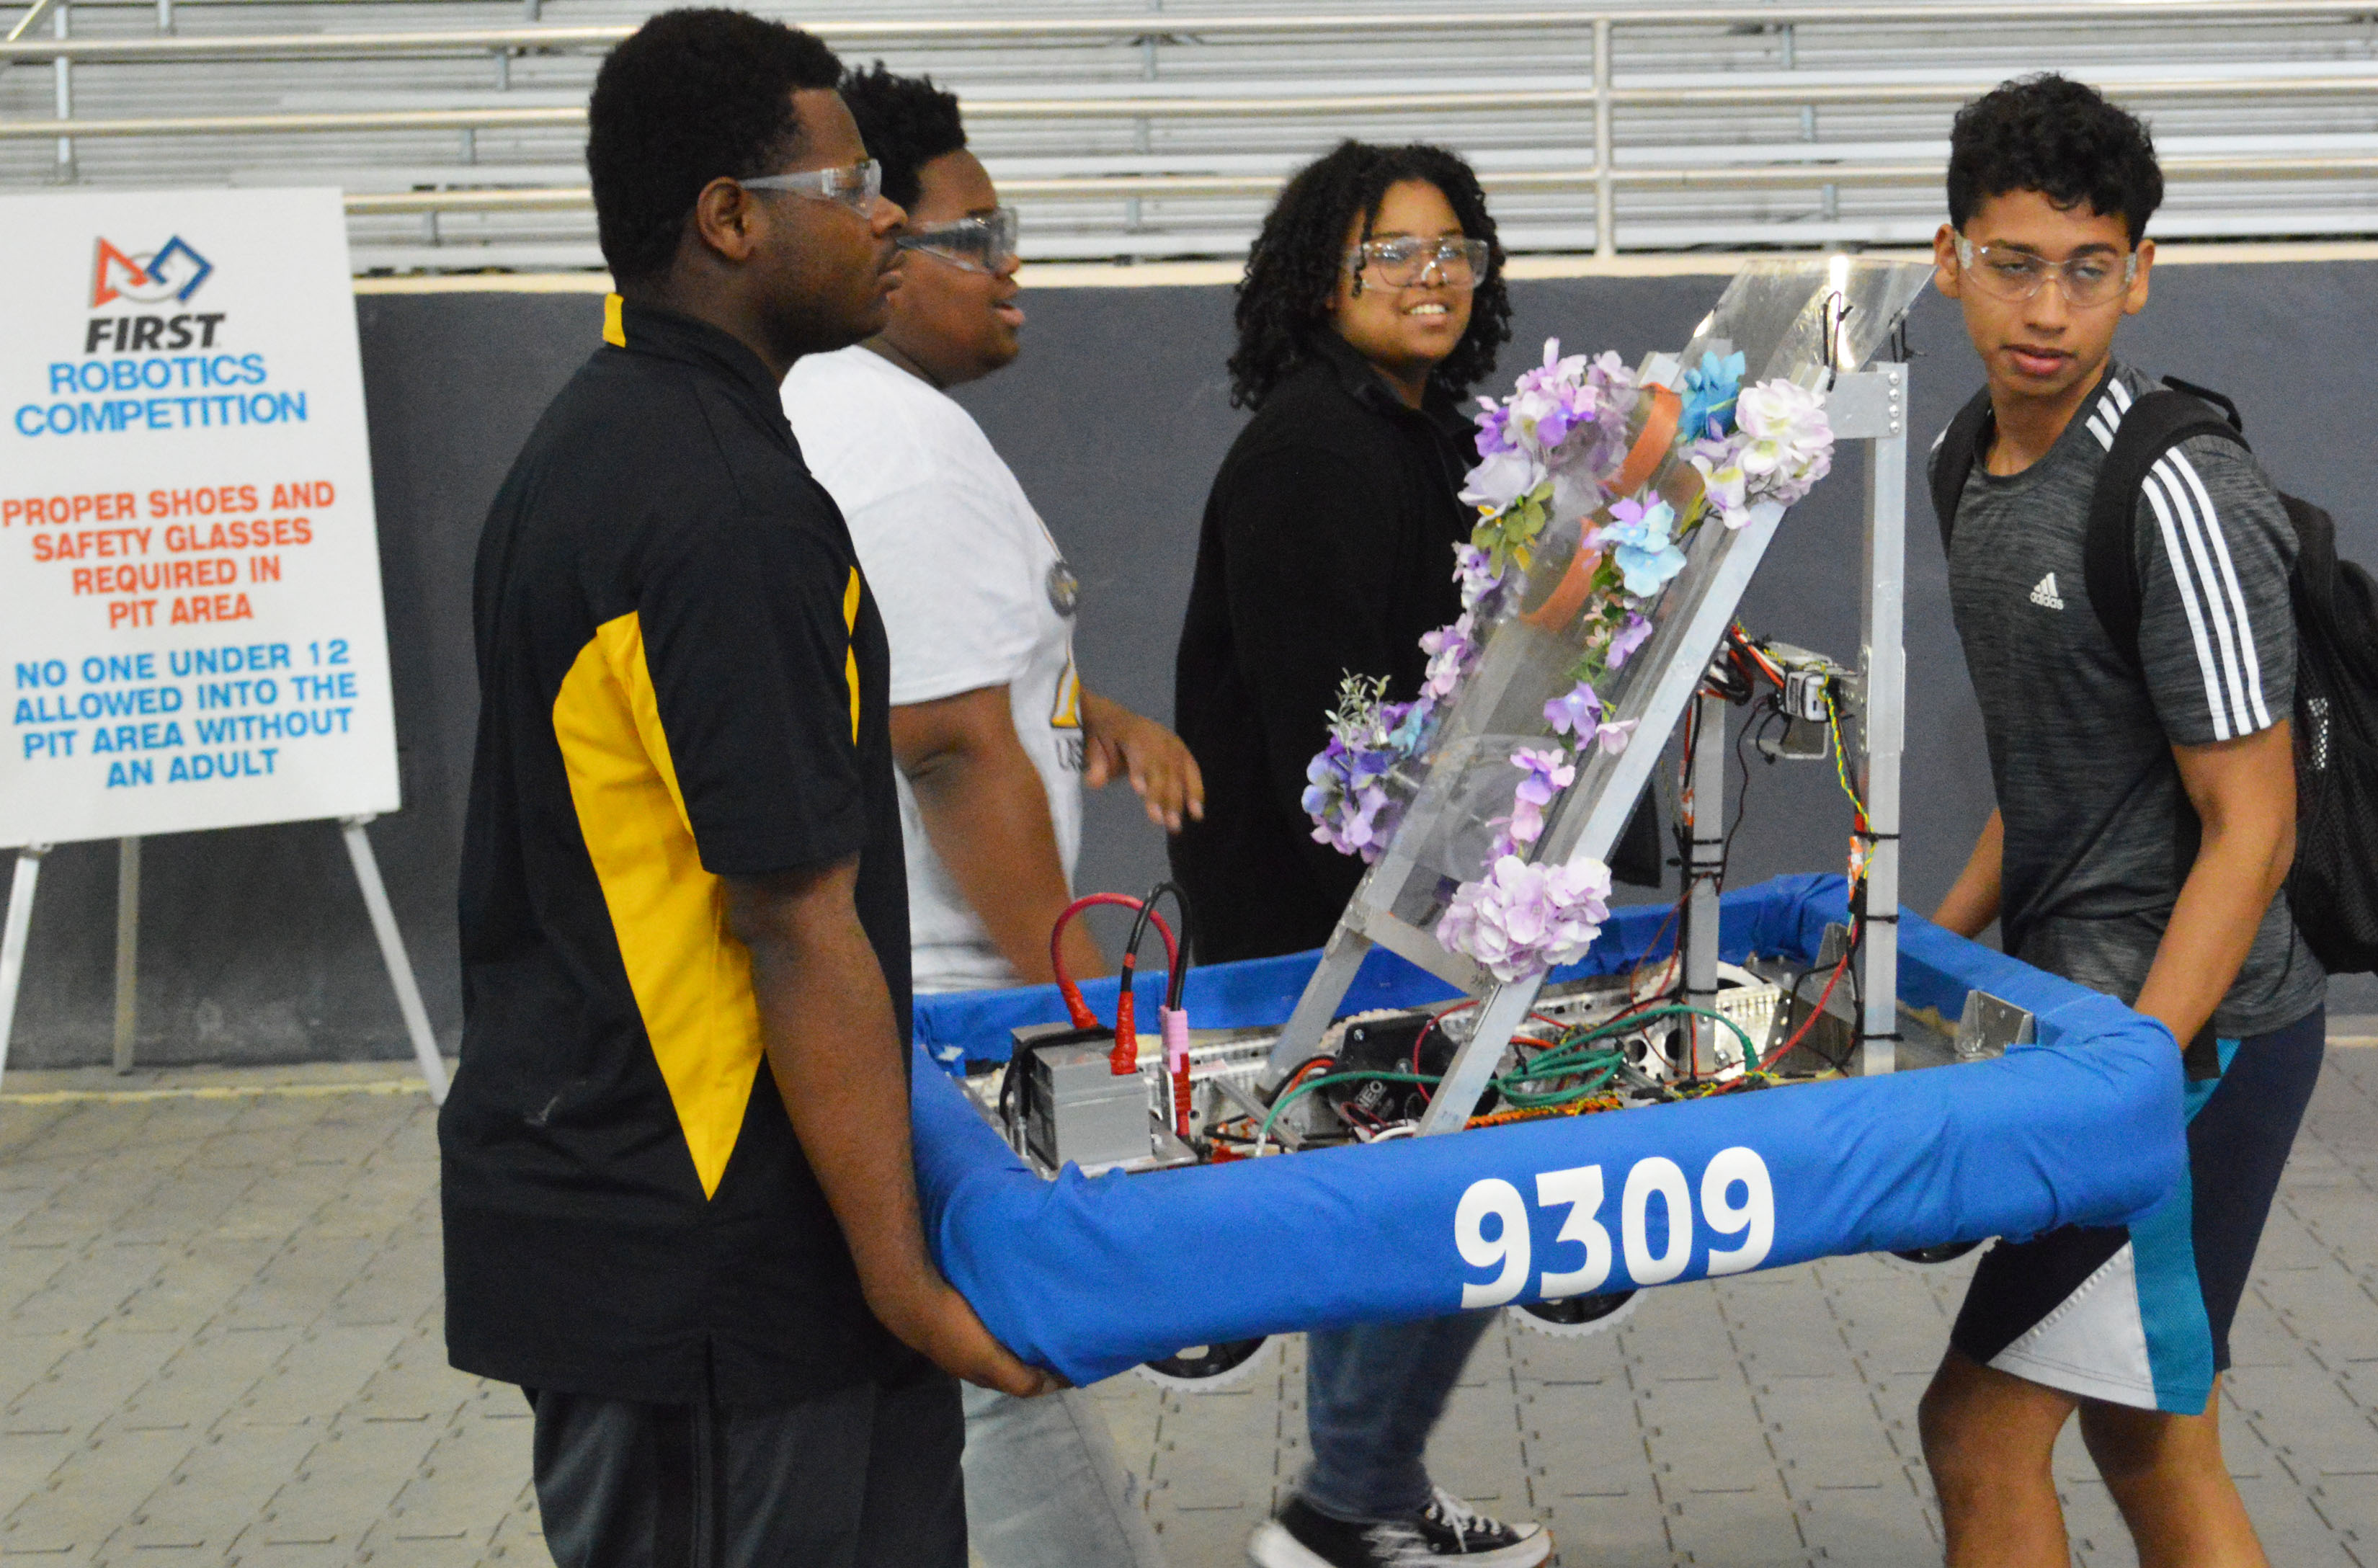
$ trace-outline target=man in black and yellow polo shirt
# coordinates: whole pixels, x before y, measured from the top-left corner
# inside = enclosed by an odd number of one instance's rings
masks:
[[[898,222],[835,88],[839,62],[809,35],[734,11],[659,15],[605,62],[591,100],[589,158],[603,245],[617,281],[600,348],[547,410],[493,505],[478,555],[474,614],[482,700],[461,902],[466,999],[462,1067],[441,1120],[450,1356],[460,1369],[522,1384],[535,1407],[535,1478],[549,1545],[560,1564],[964,1564],[957,1376],[1022,1394],[1046,1382],[1002,1348],[931,1263],[918,1219],[907,1123],[907,928],[883,629],[835,503],[810,476],[781,413],[778,386],[794,359],[851,343],[883,326]]]

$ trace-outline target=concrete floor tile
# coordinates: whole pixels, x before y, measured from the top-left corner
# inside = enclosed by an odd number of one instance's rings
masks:
[[[194,1445],[187,1433],[117,1432],[78,1447],[56,1466],[45,1485],[23,1500],[0,1524],[0,1554],[99,1550],[172,1473]]]
[[[26,1499],[47,1487],[60,1466],[82,1445],[84,1439],[68,1430],[0,1430],[0,1521],[8,1517]]]
[[[1668,1512],[1647,1486],[1631,1495],[1552,1501],[1540,1504],[1534,1515],[1554,1534],[1557,1564],[1569,1568],[1668,1568],[1676,1561],[1667,1529]]]
[[[2312,1486],[2324,1475],[2378,1474],[2378,1426],[2348,1397],[2335,1379],[2317,1369],[2234,1369],[2228,1382],[2235,1392],[2236,1405],[2300,1486]]]
[[[85,1340],[56,1359],[45,1373],[0,1413],[0,1426],[14,1430],[69,1430],[86,1436],[119,1413],[128,1399],[161,1370],[180,1347],[165,1336],[102,1335]]]
[[[259,1518],[273,1496],[286,1485],[319,1438],[318,1433],[239,1433],[198,1442],[162,1485],[142,1500],[110,1544],[111,1552],[205,1547],[227,1556],[234,1542]]]
[[[1426,1462],[1435,1481],[1492,1515],[1525,1512],[1528,1501],[1525,1481],[1527,1466],[1522,1436],[1507,1375],[1499,1388],[1490,1385],[1459,1388],[1429,1442]]]
[[[400,1326],[361,1328],[319,1327],[302,1334],[270,1371],[235,1403],[231,1419],[235,1425],[267,1427],[309,1424],[323,1428],[350,1404],[406,1335]]]
[[[360,1423],[333,1430],[309,1450],[299,1469],[270,1501],[260,1516],[257,1538],[267,1544],[316,1544],[342,1541],[351,1554],[366,1528],[386,1515],[391,1503],[418,1471],[438,1435],[409,1425]]]
[[[125,1418],[155,1426],[183,1425],[198,1431],[210,1430],[237,1408],[237,1403],[298,1340],[294,1330],[270,1333],[212,1332],[178,1347],[174,1356],[125,1401]]]
[[[1936,1523],[1899,1474],[1893,1473],[1883,1484],[1868,1488],[1820,1490],[1797,1501],[1799,1532],[1818,1562],[1847,1568],[1909,1568],[1938,1561],[1943,1549]]]
[[[1766,1485],[1734,1490],[1697,1490],[1667,1497],[1667,1527],[1679,1557],[1683,1562],[1742,1568],[1771,1564],[1806,1565],[1811,1553],[1800,1532],[1797,1512],[1771,1478]]]
[[[1631,1391],[1620,1383],[1598,1385],[1563,1384],[1521,1387],[1519,1406],[1524,1456],[1539,1506],[1558,1499],[1653,1497],[1650,1455]]]
[[[1770,1447],[1781,1457],[1785,1484],[1795,1498],[1805,1500],[1817,1493],[1840,1489],[1899,1489],[1904,1461],[1878,1422],[1874,1406],[1862,1382],[1846,1380],[1808,1380],[1788,1385],[1761,1387],[1754,1402],[1768,1429]]]
[[[2315,1351],[2324,1366],[2337,1371],[2349,1361],[2378,1359],[2378,1300],[2340,1265],[2324,1260],[2320,1267],[2264,1274],[2258,1268],[2252,1288],[2291,1335]]]
[[[10,1334],[60,1332],[83,1335],[118,1311],[156,1277],[170,1258],[163,1247],[98,1245],[72,1258],[53,1274],[42,1289],[21,1299],[0,1323],[0,1330]]]
[[[531,1432],[527,1422],[465,1421],[445,1430],[391,1503],[382,1526],[390,1538],[471,1539],[476,1549],[488,1545],[496,1522],[521,1501],[531,1461]]]

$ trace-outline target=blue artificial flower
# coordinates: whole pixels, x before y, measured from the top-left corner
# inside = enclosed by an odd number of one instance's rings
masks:
[[[1671,534],[1675,514],[1665,501],[1655,501],[1649,506],[1629,498],[1615,503],[1610,508],[1611,524],[1599,532],[1598,543],[1612,548],[1627,593],[1639,600],[1649,600],[1683,569],[1687,559]]]
[[[1746,366],[1745,355],[1737,350],[1722,361],[1713,353],[1705,351],[1700,365],[1687,371],[1680,425],[1688,438],[1720,438],[1731,433],[1735,424],[1735,404]]]

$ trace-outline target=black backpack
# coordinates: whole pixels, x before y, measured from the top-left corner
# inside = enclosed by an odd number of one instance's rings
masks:
[[[2294,738],[2298,790],[2297,848],[2287,892],[2297,924],[2312,952],[2331,974],[2378,971],[2378,584],[2363,568],[2336,557],[2334,521],[2317,505],[2281,493],[2300,545],[2290,584],[2298,637]],[[2088,597],[2113,645],[2134,670],[2141,667],[2138,640],[2142,593],[2132,550],[2134,512],[2147,473],[2170,449],[2194,437],[2214,436],[2247,447],[2235,404],[2219,393],[2168,377],[2165,388],[2142,394],[2125,413],[2094,491],[2084,543],[2084,577]],[[1986,388],[1963,409],[1945,433],[1932,472],[1933,498],[1945,554],[1952,534],[1954,513],[1991,417]]]

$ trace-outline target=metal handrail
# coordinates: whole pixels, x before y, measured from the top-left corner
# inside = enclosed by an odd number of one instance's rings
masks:
[[[969,97],[966,112],[972,122],[1197,121],[1541,114],[1591,117],[1593,164],[1484,174],[1487,188],[1505,194],[1591,192],[1596,251],[1615,254],[1616,192],[1625,190],[1823,188],[1830,217],[1835,187],[1934,186],[1943,173],[1938,163],[1826,162],[1821,147],[1793,145],[1767,163],[1652,167],[1615,164],[1617,110],[1704,111],[1955,104],[1997,87],[1997,75],[1953,80],[1858,79],[1845,71],[1744,81],[1714,73],[1635,85],[1613,80],[1615,30],[1783,30],[1845,24],[1964,31],[2075,20],[2072,0],[2007,0],[1986,7],[1965,3],[1741,5],[1728,6],[1684,13],[1642,5],[1406,15],[1342,11],[1285,16],[1202,16],[1159,12],[1095,17],[809,20],[805,25],[838,46],[1055,46],[1120,42],[1278,42],[1351,35],[1568,35],[1591,46],[1591,85],[1427,91],[1198,93],[1098,89],[1064,96]],[[76,118],[67,80],[73,67],[235,60],[498,57],[499,84],[510,54],[605,50],[633,30],[626,24],[187,37],[25,38],[49,0],[34,0],[0,49],[0,69],[14,62],[52,61],[58,79],[53,117],[0,122],[0,143],[55,139],[59,171],[72,179],[74,142],[83,138],[264,136],[340,133],[461,132],[467,163],[474,136],[484,130],[582,131],[582,102]],[[2109,81],[2125,99],[2152,102],[2354,100],[2378,95],[2378,65],[2364,72],[2340,63],[2296,76],[2216,77],[2199,70]],[[1124,200],[1135,213],[1143,197],[1269,199],[1283,184],[1280,175],[1129,174],[1004,180],[1002,190],[1020,201]],[[2095,0],[2086,16],[2092,29],[2165,22],[2228,28],[2276,21],[2372,18],[2378,0]],[[438,213],[582,210],[592,204],[583,186],[467,187],[350,194],[346,210],[354,215],[426,214],[433,244]],[[2331,155],[2175,158],[2164,166],[2175,180],[2319,180],[2378,176],[2378,157]],[[164,29],[172,0],[155,0]]]
[[[1603,91],[1591,88],[1431,93],[1211,97],[1163,94],[1099,98],[968,99],[965,111],[969,121],[1088,119],[1296,117],[1348,114],[1497,113],[1591,109],[1603,101]],[[582,104],[555,106],[308,112],[124,118],[0,121],[0,140],[79,137],[448,130],[469,128],[576,128],[585,124]],[[1755,107],[1771,105],[1954,103],[1969,100],[1998,86],[1996,78],[1957,81],[1611,88],[1605,96],[1619,107]],[[2157,100],[2308,98],[2378,94],[2378,70],[2363,74],[2254,79],[2180,78],[2124,80],[2120,88],[2126,98]]]
[[[1279,17],[1150,13],[1106,18],[825,18],[803,21],[805,29],[838,44],[888,44],[1132,42],[1150,38],[1275,40],[1363,34],[1479,34],[1589,29],[1600,23],[1708,29],[1830,25],[1947,25],[2000,30],[2013,22],[2073,20],[2072,0],[2011,0],[2005,4],[1821,5],[1714,7],[1683,14],[1638,6],[1400,16],[1373,12]],[[0,61],[72,58],[78,63],[190,60],[231,57],[321,55],[358,56],[496,50],[563,50],[610,46],[631,33],[632,26],[617,24],[378,32],[33,41],[0,44]],[[2087,18],[2094,27],[2109,21],[2313,19],[2371,16],[2371,0],[2095,0]]]
[[[1730,165],[1615,168],[1607,175],[1613,185],[1638,189],[1797,187],[1828,184],[1865,186],[1926,186],[1939,184],[1945,167],[1937,162],[1883,164]],[[1169,196],[1263,198],[1277,194],[1286,176],[1236,175],[1232,176],[1115,176],[1006,180],[998,186],[1003,199],[1033,200]],[[585,186],[352,193],[343,197],[349,214],[387,216],[435,212],[485,212],[584,209],[592,205],[591,191]],[[2192,157],[2163,160],[2162,170],[2168,180],[2267,180],[2378,176],[2378,154],[2258,158]],[[1484,188],[1495,194],[1557,194],[1593,190],[1603,182],[1603,171],[1589,166],[1567,170],[1481,172]]]

